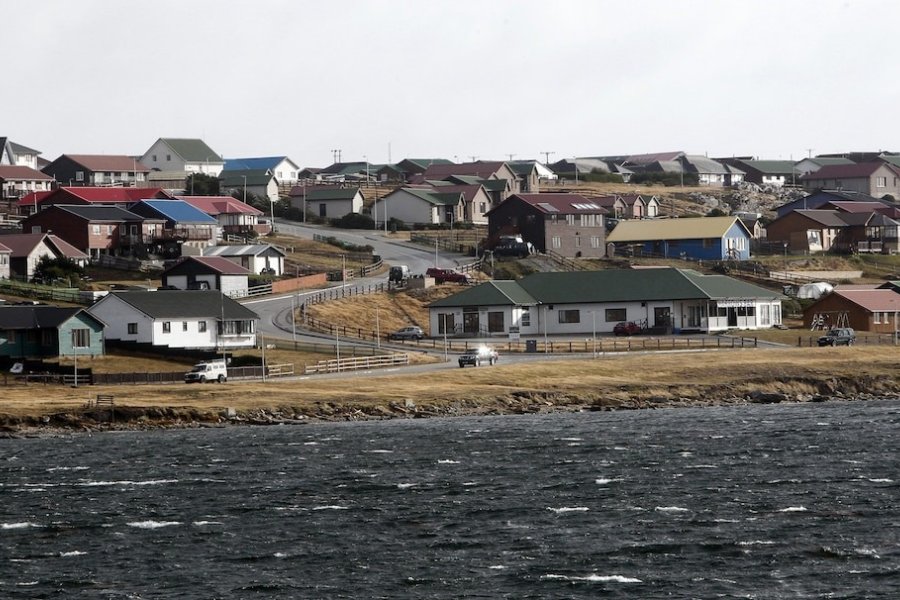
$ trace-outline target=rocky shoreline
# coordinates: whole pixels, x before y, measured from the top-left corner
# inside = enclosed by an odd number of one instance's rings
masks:
[[[190,408],[126,406],[92,407],[40,416],[16,416],[0,414],[0,438],[8,438],[116,431],[244,426],[257,426],[393,419],[525,414],[563,412],[630,410],[739,405],[766,403],[849,401],[866,401],[884,399],[900,399],[900,381],[890,376],[837,377],[825,380],[805,378],[771,379],[703,386],[687,384],[671,386],[665,391],[649,390],[638,384],[610,389],[566,391],[516,392],[492,398],[464,399],[419,403],[410,398],[403,402],[371,403],[356,401],[341,402],[308,400],[301,404],[239,410],[232,408],[205,410]]]

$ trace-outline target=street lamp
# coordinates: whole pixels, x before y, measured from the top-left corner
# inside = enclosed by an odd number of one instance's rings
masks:
[[[245,175],[240,175],[243,179],[243,201],[246,205],[247,195],[247,176]]]
[[[592,321],[592,350],[593,358],[597,358],[596,341],[596,311],[591,311]]]

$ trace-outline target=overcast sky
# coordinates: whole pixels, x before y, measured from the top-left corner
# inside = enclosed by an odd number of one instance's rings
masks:
[[[746,155],[797,160],[811,154],[866,150],[900,150],[900,79],[896,74],[900,4],[894,0],[701,0],[697,1],[435,0],[309,1],[287,0],[157,0],[148,3],[117,0],[0,1],[2,32],[0,135],[41,151],[50,161],[62,154],[142,154],[160,137],[201,138],[224,157],[289,156],[302,166],[327,166],[340,148],[342,161],[396,162],[405,157],[508,159],[572,157],[679,150],[712,156]]]

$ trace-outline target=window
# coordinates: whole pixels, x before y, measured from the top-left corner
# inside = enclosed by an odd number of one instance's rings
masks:
[[[188,322],[184,321],[182,323],[182,330],[183,332],[187,332],[188,330]]]
[[[627,320],[627,313],[625,308],[611,308],[605,310],[605,322],[612,322],[617,323]]]
[[[598,236],[591,236],[591,247],[594,248],[599,248],[600,246],[600,237]]]
[[[87,348],[90,344],[90,330],[86,328],[72,329],[72,348]]]
[[[438,313],[438,334],[451,333],[455,333],[455,315],[452,313]]]
[[[203,333],[207,331],[207,322],[205,321],[200,321],[198,324],[198,332]]]
[[[166,321],[162,323],[162,329],[163,333],[171,333],[171,322],[167,321]]]
[[[520,320],[520,327],[530,327],[530,312],[529,307],[523,307],[522,310]]]
[[[580,248],[581,246],[581,239],[580,235],[576,234],[574,239],[576,248]]]
[[[157,162],[157,155],[153,154],[155,155],[152,155],[152,160],[153,162]]]
[[[166,161],[169,162],[171,161],[171,156],[172,155],[168,154],[166,156]]]
[[[486,203],[484,202],[480,202],[479,205],[479,211],[482,215],[483,214],[488,211],[487,210]]]
[[[95,235],[99,235],[100,233],[100,225],[95,224],[93,225],[92,226],[92,233]]]
[[[558,319],[559,323],[564,324],[580,323],[580,311],[575,309],[571,310],[562,310],[558,311]]]
[[[566,224],[570,226],[574,226],[575,224],[575,215],[569,214],[570,215],[566,215]]]
[[[886,187],[886,177],[876,177],[876,187],[881,188]]]
[[[561,248],[561,238],[558,236],[554,236],[552,239],[552,248],[557,249]]]
[[[319,206],[319,216],[322,217],[326,217],[327,215],[327,204],[325,203],[320,203]]]
[[[138,332],[138,325],[136,322],[132,322],[127,324],[127,333],[131,335],[136,335]]]
[[[488,320],[488,331],[493,333],[505,331],[504,322],[504,313],[500,311],[494,311],[487,314]]]

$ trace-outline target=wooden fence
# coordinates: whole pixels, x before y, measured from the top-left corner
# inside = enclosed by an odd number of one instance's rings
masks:
[[[900,345],[900,332],[893,334],[889,333],[885,334],[862,334],[858,332],[853,345],[862,345],[866,346],[879,345]],[[827,332],[824,330],[819,333],[822,335],[805,336],[798,336],[798,347],[814,347],[818,346],[818,338]]]
[[[320,361],[312,365],[306,365],[305,374],[329,373],[356,370],[391,367],[392,366],[405,366],[409,364],[409,356],[405,353],[393,353],[393,354],[363,357],[345,358]]]
[[[500,352],[515,353],[571,353],[649,351],[726,348],[758,348],[758,338],[730,337],[704,337],[696,338],[676,336],[668,337],[638,337],[602,338],[566,341],[540,340],[541,339],[495,341],[459,340],[447,339],[446,347],[442,338],[430,338],[417,341],[399,341],[390,343],[422,350],[436,350],[451,353],[459,353],[485,345],[489,345]]]

